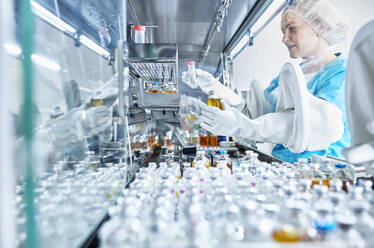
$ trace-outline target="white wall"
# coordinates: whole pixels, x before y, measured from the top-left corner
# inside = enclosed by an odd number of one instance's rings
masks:
[[[280,15],[254,40],[254,46],[246,48],[234,61],[234,86],[241,90],[248,90],[251,79],[255,78],[259,80],[263,83],[264,89],[279,72],[283,64],[289,60],[290,60],[287,49],[281,41],[282,39],[282,33],[280,29]],[[350,33],[346,45],[343,50],[343,55],[347,56],[350,44],[354,36],[362,25],[374,18],[374,0],[329,0],[348,20],[350,27]]]

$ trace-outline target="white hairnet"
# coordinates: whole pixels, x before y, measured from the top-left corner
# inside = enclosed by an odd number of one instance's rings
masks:
[[[346,40],[346,35],[348,31],[348,26],[345,20],[338,12],[329,2],[328,0],[294,0],[294,4],[285,8],[283,14],[288,13],[293,13],[301,18],[309,25],[322,37],[328,41],[329,47],[343,42]]]

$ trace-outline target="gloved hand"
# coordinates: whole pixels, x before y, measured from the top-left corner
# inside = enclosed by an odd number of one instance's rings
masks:
[[[374,49],[374,21],[371,21],[362,27],[353,40],[349,54],[346,73],[345,93],[347,117],[348,124],[351,136],[351,147],[343,149],[342,153],[347,160],[352,163],[363,165],[369,173],[374,173],[374,97],[374,90],[373,86],[374,78],[374,60],[373,56],[369,56]]]
[[[233,127],[237,122],[236,116],[233,113],[231,108],[224,104],[224,110],[221,110],[218,108],[206,105],[204,105],[201,111],[201,114],[199,118],[200,122],[200,126],[210,132],[216,135],[229,136],[234,136]]]
[[[221,97],[224,101],[232,107],[237,108],[240,112],[244,108],[245,102],[243,98],[238,95],[231,89],[223,85],[208,72],[196,68],[196,83],[203,92],[207,94],[213,89],[217,95]],[[193,87],[193,83],[190,78],[189,72],[186,71],[182,73],[182,81],[191,87]]]
[[[195,98],[183,95],[181,97],[179,110],[179,114],[181,126],[183,126],[182,129],[193,129],[193,128],[198,117],[200,116],[202,107],[205,104],[199,100]]]
[[[97,107],[93,107],[86,110],[86,115],[84,119],[83,120],[86,131],[86,134],[91,135],[93,135],[104,132],[106,130],[111,127],[112,119],[111,111],[110,107],[104,106],[99,106]]]
[[[340,139],[343,133],[344,129],[342,122],[342,113],[335,105],[311,95],[307,90],[305,80],[299,67],[291,64],[286,64],[282,69],[280,83],[280,88],[281,96],[277,108],[277,112],[263,115],[256,119],[252,120],[234,108],[227,109],[224,111],[207,106],[203,108],[201,119],[203,123],[201,126],[214,134],[240,137],[247,138],[257,141],[279,144],[283,144],[288,147],[291,151],[296,153],[308,150],[311,151],[327,149],[332,143]]]
[[[264,92],[260,82],[255,79],[253,79],[250,84],[248,92],[245,101],[245,106],[242,111],[242,113],[243,113],[251,119],[255,119],[259,117],[264,114],[272,112],[272,107],[270,103],[265,99]]]

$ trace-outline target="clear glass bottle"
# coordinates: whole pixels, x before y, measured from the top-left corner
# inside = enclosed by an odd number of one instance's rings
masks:
[[[193,61],[189,61],[188,63],[187,61],[188,72],[188,76],[189,74],[191,85],[189,85],[193,88],[197,88],[197,86],[198,86],[196,82],[197,82],[197,80],[195,68],[195,62]]]
[[[135,25],[134,28],[135,35],[134,40],[135,43],[145,43],[145,35],[146,27],[142,25]]]
[[[195,158],[192,163],[192,167],[195,167],[197,163],[201,163],[202,164],[207,168],[208,168],[210,167],[210,163],[209,159],[205,156],[206,152],[204,151],[197,151],[196,157]]]
[[[296,163],[296,168],[297,172],[296,173],[299,178],[302,179],[308,178],[310,176],[309,173],[310,173],[308,164],[308,160],[303,158],[299,158],[297,162]]]
[[[210,133],[209,136],[209,146],[213,147],[217,147],[218,145],[218,137]]]
[[[239,162],[249,162],[247,163],[251,162],[251,155],[255,153],[251,150],[246,150],[245,152],[245,156],[239,160],[241,161]]]
[[[337,223],[334,218],[332,214],[328,204],[326,205],[322,205],[321,203],[317,203],[319,204],[315,207],[316,209],[316,215],[313,220],[313,227],[317,230],[318,234],[315,239],[318,241],[321,241],[330,240],[329,236],[330,237],[336,229],[337,227]]]
[[[221,162],[225,163],[228,168],[229,168],[231,172],[232,170],[232,162],[226,150],[222,150],[221,149],[220,154],[217,160],[214,165],[216,168],[218,164],[220,162]]]
[[[199,145],[199,127],[200,126],[196,125],[195,124],[194,129],[192,133],[192,144]]]
[[[221,161],[216,161],[215,165],[219,172],[219,175],[224,178],[226,178],[231,175],[231,171],[229,167],[227,166],[227,162],[225,161],[219,160]]]
[[[223,106],[221,100],[221,98],[217,95],[216,95],[214,90],[210,90],[209,93],[207,100],[207,105],[219,108],[219,109],[223,110]]]
[[[148,93],[154,94],[157,93],[162,93],[161,87],[160,87],[158,82],[154,82],[150,87],[148,91]]]
[[[166,84],[163,92],[167,94],[176,94],[177,92],[177,90],[175,86],[174,87],[174,83],[170,83]]]
[[[318,163],[314,163],[310,164],[310,169],[308,173],[312,182],[311,187],[312,187],[315,185],[324,185],[328,187],[330,186],[329,183],[330,179],[326,174],[321,171]]]
[[[211,106],[216,107],[222,110],[223,108],[222,103],[220,97],[215,94],[214,90],[210,90],[209,93],[207,100],[207,105]],[[218,136],[215,135],[211,133],[209,133],[209,146],[215,147],[218,146]]]
[[[353,178],[352,177],[348,170],[347,166],[343,164],[336,164],[333,172],[332,177],[335,180],[337,180],[342,182],[342,191],[343,189],[346,193],[348,191],[348,187],[349,187],[354,184]]]

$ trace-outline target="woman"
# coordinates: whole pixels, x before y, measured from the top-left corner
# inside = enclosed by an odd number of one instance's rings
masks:
[[[349,145],[349,133],[346,120],[344,98],[344,84],[346,61],[340,53],[334,54],[331,49],[345,40],[347,25],[327,0],[296,0],[292,6],[287,6],[282,14],[281,28],[284,35],[282,41],[287,46],[291,58],[302,58],[304,62],[300,65],[305,78],[299,81],[307,80],[307,88],[311,96],[310,98],[321,106],[325,104],[326,108],[319,107],[319,112],[328,111],[321,116],[326,116],[327,120],[320,120],[320,125],[313,125],[311,132],[315,134],[325,131],[334,132],[334,126],[342,125],[342,131],[337,138],[336,133],[330,137],[328,147],[313,144],[313,150],[309,147],[301,151],[287,148],[291,134],[288,130],[294,127],[293,119],[289,117],[292,113],[287,115],[279,113],[275,110],[279,99],[279,88],[280,74],[275,78],[264,92],[263,97],[259,97],[256,103],[246,102],[229,89],[221,84],[210,74],[197,69],[197,83],[204,92],[214,89],[230,107],[222,111],[206,106],[203,111],[201,118],[201,126],[211,132],[219,135],[236,136],[242,136],[259,141],[277,143],[272,152],[274,156],[286,161],[293,162],[300,158],[307,158],[312,154],[341,157],[341,149]],[[184,73],[182,80],[189,84],[188,76]],[[314,120],[314,116],[310,116],[310,120]],[[251,88],[256,88],[255,82]],[[260,105],[261,112],[257,113]],[[254,116],[259,118],[251,120]]]

